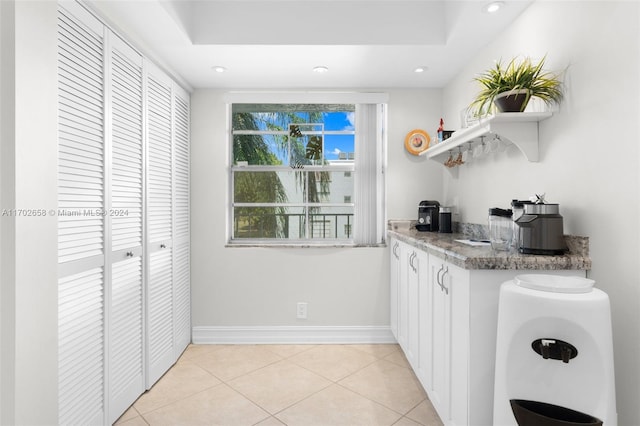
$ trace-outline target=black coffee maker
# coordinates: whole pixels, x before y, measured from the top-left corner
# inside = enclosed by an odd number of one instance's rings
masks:
[[[419,231],[439,232],[439,214],[440,204],[438,201],[434,201],[424,200],[419,203],[418,214],[418,221],[415,228]]]

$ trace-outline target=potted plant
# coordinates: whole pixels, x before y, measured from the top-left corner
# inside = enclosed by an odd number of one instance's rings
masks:
[[[501,62],[497,62],[495,67],[477,76],[474,80],[481,84],[482,89],[472,104],[476,109],[479,116],[485,115],[491,111],[494,103],[500,112],[520,112],[524,111],[531,97],[538,97],[548,105],[561,102],[563,95],[563,90],[559,75],[543,70],[546,56],[536,64],[528,56],[519,62],[515,57],[504,67]]]

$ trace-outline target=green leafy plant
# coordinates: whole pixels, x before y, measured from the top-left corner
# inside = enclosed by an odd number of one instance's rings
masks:
[[[492,111],[494,99],[503,92],[509,92],[508,97],[514,96],[521,91],[525,90],[525,98],[520,111],[524,110],[530,98],[534,96],[541,99],[548,105],[561,102],[563,98],[563,88],[560,75],[543,70],[546,55],[538,63],[534,63],[529,56],[520,61],[515,57],[504,67],[501,62],[497,62],[494,67],[477,76],[474,80],[480,83],[482,89],[471,105],[477,110],[477,115],[482,116]]]

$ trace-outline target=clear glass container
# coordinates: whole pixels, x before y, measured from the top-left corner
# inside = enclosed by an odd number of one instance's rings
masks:
[[[509,209],[491,208],[489,211],[489,237],[492,248],[496,250],[507,251],[511,249],[513,238],[513,232],[514,226],[512,218],[513,212]]]
[[[520,238],[520,226],[516,222],[524,213],[524,206],[525,202],[513,199],[511,204],[513,213],[512,219],[513,221],[513,240],[512,244],[515,249],[518,249],[519,242]]]

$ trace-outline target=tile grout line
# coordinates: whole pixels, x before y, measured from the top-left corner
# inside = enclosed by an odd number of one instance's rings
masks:
[[[396,410],[344,386],[341,382],[377,362],[383,361],[398,367],[407,369],[406,365],[401,365],[386,358],[394,355],[398,351],[397,347],[385,355],[379,355],[353,345],[339,345],[364,355],[369,356],[373,359],[345,376],[335,380],[308,368],[292,359],[320,345],[312,345],[298,352],[285,356],[272,349],[272,345],[265,345],[265,349],[279,358],[260,367],[243,373],[237,376],[224,380],[202,366],[196,360],[208,354],[202,354],[181,360],[186,352],[177,361],[172,367],[173,368],[179,363],[189,363],[206,373],[220,382],[184,397],[163,405],[143,414],[133,404],[132,407],[142,420],[147,424],[149,423],[145,416],[167,406],[184,400],[214,388],[223,384],[231,390],[240,395],[255,406],[264,411],[268,416],[258,422],[258,424],[272,417],[277,421],[284,424],[285,423],[276,416],[295,405],[304,401],[334,385],[338,385],[342,388],[391,411],[401,416],[394,424],[405,418],[417,423],[421,423],[405,415],[410,412],[423,402],[424,398],[404,414]],[[328,381],[327,385],[273,413],[263,407],[251,398],[232,386],[230,382],[284,361],[290,363]],[[153,387],[145,393],[152,391]],[[223,345],[226,347],[235,345]]]

